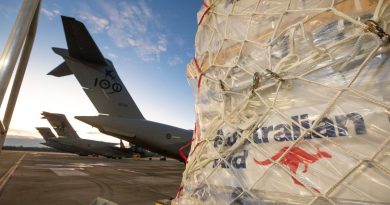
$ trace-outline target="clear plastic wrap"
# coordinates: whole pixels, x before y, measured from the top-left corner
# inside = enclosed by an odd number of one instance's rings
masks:
[[[181,187],[173,204],[369,204],[390,204],[390,59],[389,44],[390,2],[379,0],[346,0],[342,1],[318,0],[210,0],[205,2],[198,14],[199,27],[196,37],[196,57],[188,64],[187,76],[195,91],[197,123]]]

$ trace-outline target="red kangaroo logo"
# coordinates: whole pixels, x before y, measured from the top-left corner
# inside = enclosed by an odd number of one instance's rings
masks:
[[[308,165],[311,164],[315,163],[317,161],[322,158],[329,158],[333,157],[329,153],[321,151],[317,147],[317,153],[315,154],[311,154],[298,147],[293,147],[284,157],[284,158],[280,160],[280,163],[285,165],[288,166],[291,171],[295,174],[296,174],[298,167],[300,163],[304,164],[304,168],[303,173],[306,173],[308,169]],[[271,157],[272,160],[275,161],[279,159],[286,151],[289,147],[283,147],[278,153]],[[269,165],[273,162],[269,159],[263,161],[259,161],[255,159],[254,158],[255,163],[259,165]],[[303,184],[298,181],[293,175],[292,179],[294,183],[298,185],[303,186]],[[317,189],[312,187],[315,191],[319,192],[319,190]]]

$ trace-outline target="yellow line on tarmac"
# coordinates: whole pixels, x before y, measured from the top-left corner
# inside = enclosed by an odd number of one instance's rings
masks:
[[[15,171],[25,156],[27,154],[23,154],[23,156],[11,167],[9,169],[0,179],[0,194],[3,190],[3,189],[9,180],[12,176]]]

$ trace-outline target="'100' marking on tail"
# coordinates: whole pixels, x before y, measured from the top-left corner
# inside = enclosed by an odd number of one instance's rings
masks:
[[[111,92],[106,93],[109,94],[120,92],[122,91],[122,85],[116,82],[110,82],[109,80],[105,79],[103,79],[95,78],[94,85],[96,87],[100,87],[102,89],[107,90],[111,90]]]

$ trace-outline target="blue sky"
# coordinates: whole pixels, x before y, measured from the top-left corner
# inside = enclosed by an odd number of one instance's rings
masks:
[[[107,141],[117,141],[116,139],[97,134],[96,130],[72,117],[79,115],[97,115],[97,112],[73,76],[59,78],[45,75],[64,60],[52,52],[51,47],[60,47],[67,48],[61,22],[60,15],[72,16],[85,23],[103,54],[108,58],[112,60],[122,80],[143,114],[147,119],[192,130],[194,122],[194,96],[185,76],[186,64],[194,57],[194,40],[197,27],[196,14],[202,4],[200,0],[183,1],[179,0],[139,0],[125,1],[83,0],[77,1],[55,0],[43,0],[36,39],[11,125],[9,135],[39,136],[33,127],[40,126],[50,126],[45,120],[40,119],[41,111],[64,113],[83,138],[96,139]],[[0,5],[0,20],[2,27],[0,31],[0,48],[3,49],[22,1],[8,0],[1,0]]]

